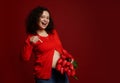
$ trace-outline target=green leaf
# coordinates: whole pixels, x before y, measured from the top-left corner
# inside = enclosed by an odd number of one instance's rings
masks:
[[[73,61],[72,63],[75,69],[79,66],[78,65],[76,61]]]

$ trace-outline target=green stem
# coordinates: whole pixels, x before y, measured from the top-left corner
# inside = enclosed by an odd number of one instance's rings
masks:
[[[78,80],[78,77],[76,76],[73,77],[77,80]]]

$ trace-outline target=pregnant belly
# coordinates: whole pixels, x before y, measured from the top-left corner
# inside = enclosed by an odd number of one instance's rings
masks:
[[[52,68],[55,68],[58,60],[60,57],[60,53],[56,50],[54,50],[54,52],[52,64]]]

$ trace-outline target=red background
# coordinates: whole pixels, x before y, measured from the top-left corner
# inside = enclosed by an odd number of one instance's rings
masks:
[[[0,83],[34,83],[34,80],[32,74],[32,65],[31,67],[32,60],[29,62],[22,62],[20,59],[20,51],[22,47],[25,35],[25,27],[24,25],[26,16],[27,16],[30,11],[30,10],[39,5],[47,7],[51,11],[54,22],[59,35],[64,47],[65,48],[73,55],[78,62],[79,63],[79,67],[77,70],[77,75],[80,79],[77,81],[71,78],[70,79],[70,83],[119,83],[120,79],[120,74],[119,70],[120,70],[119,66],[120,66],[119,62],[120,50],[120,40],[119,42],[120,34],[119,36],[120,30],[119,32],[120,24],[119,26],[120,20],[119,22],[120,16],[120,6],[119,1],[113,0],[103,0],[99,1],[95,0],[5,0],[2,2],[0,2],[0,19],[1,23],[0,28]]]

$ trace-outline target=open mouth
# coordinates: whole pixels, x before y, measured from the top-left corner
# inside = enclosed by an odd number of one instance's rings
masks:
[[[41,22],[43,26],[46,26],[47,24],[47,22]]]

